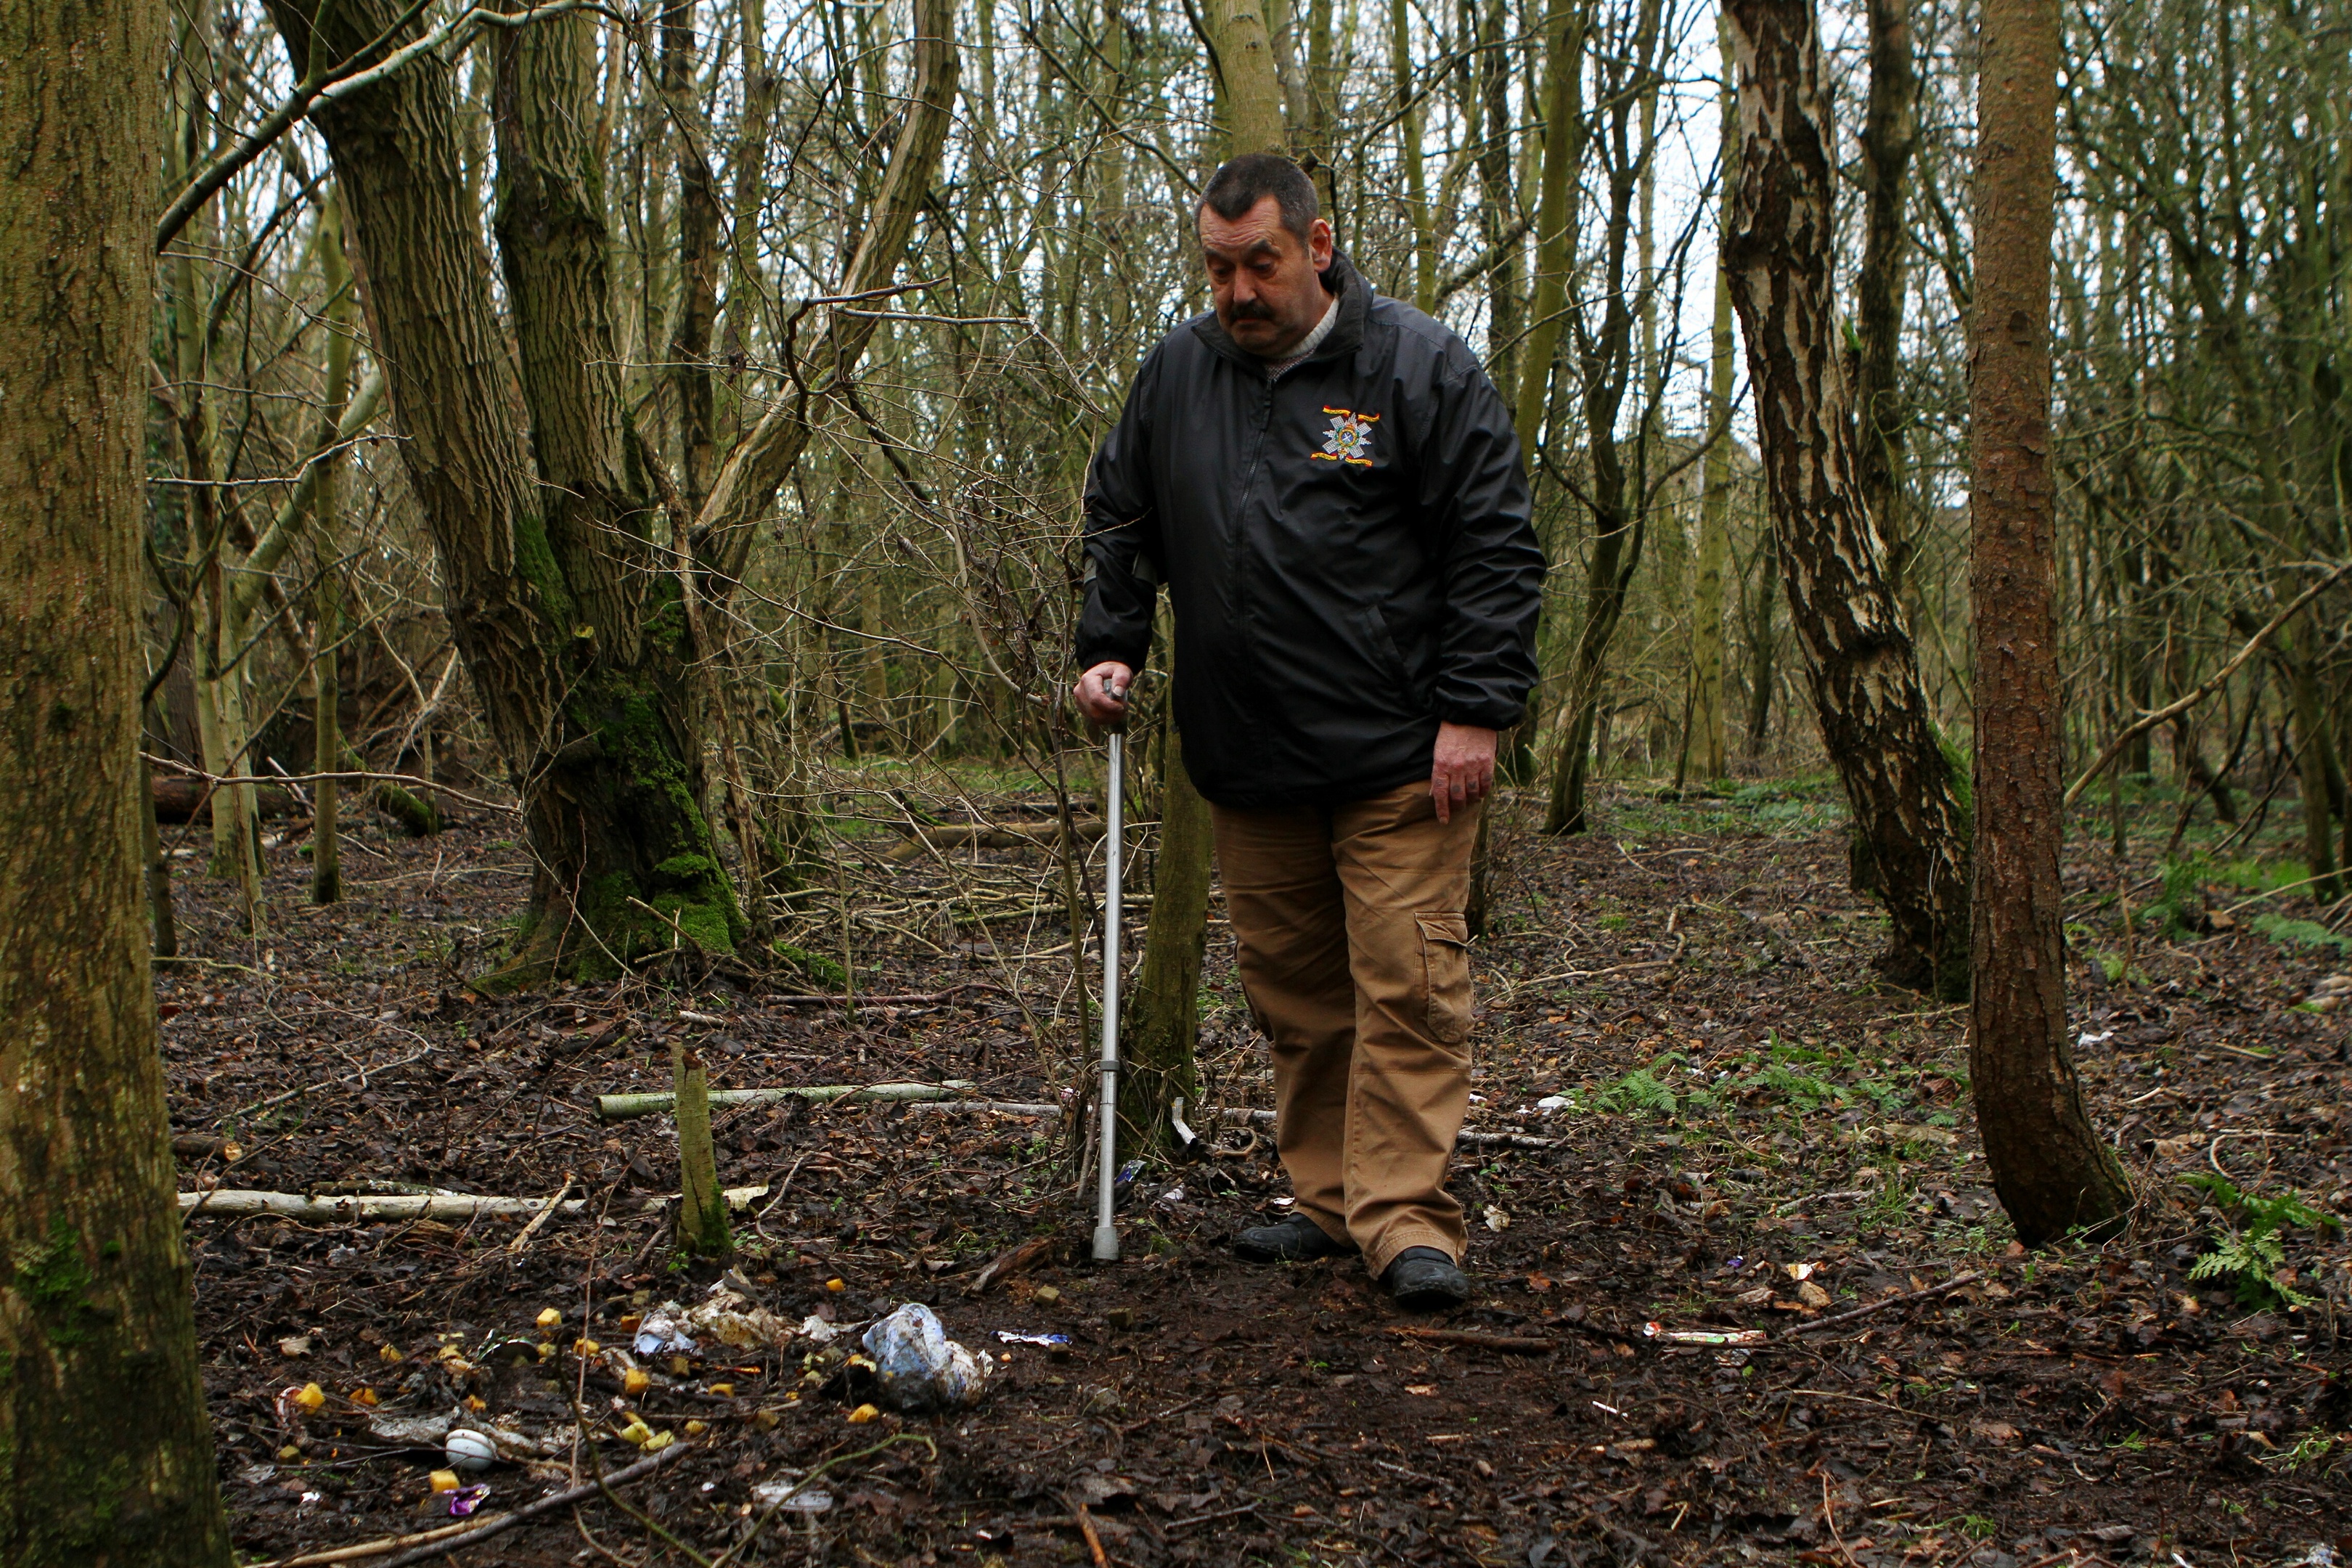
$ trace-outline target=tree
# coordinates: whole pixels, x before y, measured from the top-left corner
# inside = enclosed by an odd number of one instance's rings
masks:
[[[1898,983],[1958,999],[1967,987],[1967,812],[1951,759],[1931,720],[1906,616],[1885,571],[1886,548],[1855,484],[1856,446],[1853,415],[1839,354],[1833,284],[1835,168],[1829,101],[1820,86],[1818,27],[1811,0],[1729,0],[1727,7],[1738,73],[1739,172],[1724,254],[1746,346],[1779,563],[1823,740],[1874,867],[1874,886],[1893,917],[1884,970]]]
[[[502,331],[455,130],[448,66],[431,55],[318,108],[362,270],[370,337],[385,372],[405,470],[439,558],[451,627],[522,805],[536,873],[524,932],[494,984],[525,984],[573,970],[594,973],[676,950],[731,952],[746,924],[701,804],[704,715],[697,700],[700,598],[723,597],[741,576],[757,522],[806,447],[811,401],[857,359],[877,325],[871,312],[828,321],[794,379],[713,473],[701,508],[690,505],[635,425],[621,386],[594,89],[594,19],[571,11],[501,30],[497,39],[499,256],[514,335]],[[916,85],[905,122],[840,293],[869,293],[895,271],[943,142],[956,70],[949,5],[926,0],[917,7]],[[398,0],[269,0],[290,60],[354,58],[412,15]]]
[[[1864,196],[1864,249],[1855,283],[1856,374],[1853,395],[1860,424],[1854,478],[1864,504],[1892,552],[1887,574],[1899,586],[1908,535],[1899,504],[1906,418],[1897,381],[1904,309],[1904,256],[1911,241],[1904,228],[1905,183],[1916,140],[1917,81],[1906,0],[1868,0],[1870,74],[1860,146]]]
[[[1197,1096],[1198,989],[1204,952],[1214,835],[1210,809],[1183,771],[1181,740],[1170,714],[1162,767],[1162,805],[1150,910],[1141,961],[1122,1013],[1121,1042],[1127,1068],[1121,1078],[1121,1113],[1139,1142],[1147,1145],[1163,1139],[1173,1100]]]
[[[177,1213],[140,881],[148,773],[139,761],[140,684],[133,661],[152,301],[150,259],[167,9],[161,0],[14,0],[0,8],[0,137],[10,149],[10,177],[0,184],[0,363],[10,367],[0,415],[0,620],[9,686],[4,738],[10,854],[0,864],[0,1013],[10,1024],[0,1042],[0,1560],[12,1564],[226,1565],[231,1555],[198,1375],[190,1270]]]
[[[1692,709],[1685,753],[1696,752],[1699,774],[1711,780],[1724,776],[1727,762],[1724,692],[1726,649],[1723,579],[1729,554],[1729,510],[1735,444],[1729,431],[1737,347],[1729,279],[1719,255],[1716,273],[1706,416],[1708,447],[1705,456],[1693,636]],[[1723,82],[1720,90],[1720,211],[1727,220],[1730,212],[1732,153],[1737,145],[1735,66],[1727,28],[1718,23]]]
[[[1160,842],[1139,973],[1122,1007],[1121,1052],[1133,1065],[1120,1095],[1120,1113],[1145,1142],[1160,1141],[1174,1100],[1197,1092],[1198,984],[1204,949],[1213,845],[1211,812],[1185,770],[1171,706],[1168,709]],[[1225,155],[1286,150],[1282,87],[1255,0],[1212,0],[1213,45],[1230,120]]]
[[[1597,325],[1589,308],[1575,306],[1569,314],[1580,375],[1586,480],[1580,496],[1592,518],[1593,540],[1586,565],[1584,605],[1569,670],[1558,757],[1542,831],[1549,835],[1582,833],[1588,826],[1585,797],[1597,724],[1602,710],[1607,660],[1642,559],[1651,499],[1645,480],[1648,440],[1640,442],[1630,474],[1617,435],[1624,397],[1641,375],[1645,437],[1655,408],[1647,367],[1638,363],[1633,331],[1657,280],[1641,274],[1628,286],[1628,247],[1635,240],[1635,203],[1654,153],[1652,103],[1661,85],[1657,57],[1664,35],[1660,0],[1642,0],[1618,37],[1606,39],[1595,52],[1602,66],[1595,97],[1605,121],[1597,141],[1607,184],[1608,215],[1601,245],[1602,269]],[[1638,110],[1644,134],[1628,135]]]
[[[2129,1211],[2132,1193],[2119,1164],[2090,1123],[2067,1040],[2060,849],[2063,829],[2054,497],[2050,469],[2051,361],[2049,342],[2059,22],[2055,0],[1988,0],[1982,13],[1974,219],[1976,284],[1970,336],[1971,526],[1977,718],[1970,1073],[1980,1133],[1996,1191],[2023,1242],[2041,1246],[2078,1226],[2110,1227]]]

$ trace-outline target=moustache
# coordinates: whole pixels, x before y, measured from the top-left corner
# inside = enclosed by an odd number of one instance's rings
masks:
[[[1231,305],[1229,314],[1234,321],[1272,321],[1275,318],[1271,307],[1262,300],[1254,300]]]

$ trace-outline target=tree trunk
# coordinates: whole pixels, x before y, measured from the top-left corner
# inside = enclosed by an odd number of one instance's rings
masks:
[[[1855,285],[1855,327],[1859,342],[1854,395],[1859,426],[1854,475],[1864,506],[1891,551],[1906,552],[1909,532],[1899,500],[1907,416],[1899,387],[1899,355],[1905,293],[1905,247],[1909,242],[1904,223],[1906,173],[1915,144],[1918,80],[1906,0],[1868,0],[1870,76],[1860,147],[1864,202],[1864,248]],[[1905,574],[1900,560],[1890,561],[1887,575],[1898,587]]]
[[[1251,152],[1285,152],[1286,142],[1281,86],[1276,67],[1263,0],[1211,0],[1208,10],[1227,113],[1228,156]]]
[[[2332,733],[2317,672],[2302,647],[2281,647],[2280,658],[2295,737],[2299,797],[2305,858],[2314,898],[2326,903],[2342,896],[2331,828],[2332,770],[2336,763]],[[2299,637],[2292,640],[2297,645],[2308,641]]]
[[[1559,478],[1547,471],[1549,463],[1568,466],[1566,455],[1538,451],[1545,435],[1563,426],[1552,417],[1551,388],[1569,310],[1567,290],[1577,264],[1577,235],[1587,136],[1582,88],[1586,37],[1591,0],[1556,0],[1547,20],[1541,162],[1538,177],[1538,211],[1529,327],[1518,385],[1512,390],[1515,426],[1533,492],[1540,498],[1535,520],[1546,559],[1558,560],[1560,549],[1559,521],[1564,512]],[[1499,768],[1511,784],[1531,784],[1538,774],[1534,743],[1543,723],[1541,683],[1538,683],[1520,722],[1508,732]],[[1483,877],[1474,874],[1474,889],[1484,908]],[[1482,816],[1481,847],[1489,827]]]
[[[313,673],[314,771],[324,773],[339,771],[342,753],[338,674],[342,630],[343,571],[334,558],[338,549],[340,436],[346,412],[352,342],[358,323],[354,287],[344,249],[340,202],[331,196],[323,210],[318,245],[329,300],[326,311],[332,331],[327,344],[321,420],[331,443],[316,459],[311,509],[312,529],[322,562],[318,583]],[[331,904],[341,900],[339,830],[340,784],[332,778],[320,778],[314,785],[311,899],[314,904]]]
[[[510,361],[491,299],[488,262],[463,186],[446,67],[430,58],[320,110],[360,263],[371,336],[386,377],[404,467],[442,566],[449,622],[519,794],[536,869],[525,934],[495,984],[524,984],[576,969],[596,974],[677,945],[730,951],[742,922],[698,805],[698,738],[683,698],[685,642],[676,577],[654,549],[618,396],[600,188],[586,96],[593,24],[583,14],[560,16],[499,38],[500,228],[518,352]],[[343,58],[403,14],[398,0],[355,0],[337,7],[324,55]],[[307,5],[273,0],[272,14],[296,62],[312,52]],[[522,392],[529,395],[530,448],[524,447]]]
[[[1777,679],[1777,641],[1776,608],[1780,596],[1778,543],[1768,529],[1759,542],[1758,583],[1746,616],[1748,646],[1748,700],[1745,750],[1749,762],[1760,762],[1768,748],[1771,703]]]
[[[698,1052],[676,1036],[671,1042],[674,1095],[673,1109],[680,1158],[680,1201],[674,1229],[677,1253],[684,1258],[724,1261],[733,1258],[734,1246],[726,1204],[719,1182],[710,1119],[707,1073]]]
[[[1191,1096],[1196,1084],[1197,1001],[1212,868],[1213,841],[1208,806],[1194,788],[1182,764],[1181,737],[1174,729],[1171,704],[1163,763],[1162,837],[1155,865],[1154,896],[1146,929],[1142,969],[1121,1021],[1121,1051],[1132,1064],[1120,1097],[1120,1115],[1145,1142],[1157,1142],[1174,1098]],[[1233,123],[1227,155],[1285,150],[1281,89],[1253,0],[1212,0],[1220,73]]]
[[[1587,569],[1584,611],[1572,658],[1552,787],[1541,831],[1548,835],[1581,833],[1588,826],[1585,795],[1605,681],[1606,661],[1643,551],[1647,510],[1638,475],[1628,478],[1616,434],[1624,397],[1635,376],[1633,338],[1637,311],[1628,299],[1645,293],[1646,283],[1626,284],[1627,248],[1634,242],[1636,200],[1651,150],[1645,140],[1628,155],[1628,119],[1656,87],[1652,63],[1661,26],[1659,0],[1643,0],[1628,60],[1616,63],[1617,79],[1603,75],[1595,95],[1609,107],[1610,124],[1599,140],[1606,159],[1610,205],[1602,242],[1601,321],[1594,332],[1580,312],[1573,320],[1583,376],[1584,441],[1589,470],[1585,497],[1595,533]]]
[[[1738,68],[1739,171],[1726,258],[1745,340],[1761,441],[1767,499],[1780,549],[1780,568],[1825,746],[1839,773],[1858,829],[1870,845],[1893,931],[1881,967],[1895,982],[1957,999],[1968,992],[1968,812],[1952,763],[1930,718],[1906,618],[1883,569],[1886,551],[1853,479],[1856,437],[1837,348],[1833,276],[1834,140],[1819,76],[1819,40],[1811,0],[1730,0],[1727,6]]]
[[[1211,886],[1213,835],[1210,811],[1182,767],[1181,741],[1171,724],[1162,762],[1162,805],[1151,904],[1141,962],[1122,1016],[1122,1118],[1140,1147],[1164,1142],[1169,1108],[1176,1098],[1197,1100],[1197,994],[1205,945],[1205,922]]]
[[[1437,304],[1437,247],[1433,220],[1426,185],[1423,137],[1425,114],[1420,98],[1414,93],[1410,25],[1410,0],[1390,0],[1390,47],[1392,86],[1398,104],[1400,147],[1405,183],[1404,193],[1413,255],[1412,283],[1414,304],[1424,312],[1433,312]]]
[[[716,314],[719,211],[715,180],[709,161],[710,142],[695,92],[695,8],[690,0],[673,0],[661,16],[661,84],[677,132],[679,198],[677,294],[668,354],[677,400],[680,483],[688,510],[698,510],[706,496],[713,467],[715,401],[710,353]]]
[[[1496,387],[1517,387],[1519,348],[1518,246],[1508,239],[1516,213],[1511,139],[1513,125],[1508,94],[1510,17],[1504,0],[1486,0],[1477,60],[1478,88],[1482,101],[1485,133],[1475,161],[1483,199],[1478,209],[1486,244],[1497,258],[1487,275],[1486,370]]]
[[[0,726],[9,855],[0,864],[0,1015],[12,1025],[0,1048],[0,1563],[143,1568],[226,1568],[232,1557],[199,1377],[191,1272],[181,1237],[140,882],[147,769],[139,762],[140,685],[135,664],[155,216],[167,9],[161,0],[68,1],[0,8],[0,141],[9,148],[9,175],[0,183],[0,363],[10,367],[0,415],[0,618],[9,695]]]
[[[2100,1233],[2116,1226],[2132,1203],[2127,1178],[2088,1120],[2071,1053],[2065,1005],[2060,852],[2063,823],[2053,485],[2049,471],[2051,381],[2049,332],[2060,17],[2054,0],[1988,0],[1982,14],[1974,227],[1976,265],[1971,333],[1971,529],[1977,727],[1970,1073],[1981,1138],[1994,1186],[2022,1242],[2038,1247],[2083,1226]]]
[[[1729,554],[1729,505],[1735,441],[1730,429],[1736,342],[1728,274],[1718,259],[1715,285],[1710,384],[1706,409],[1708,447],[1703,466],[1696,590],[1695,595],[1690,737],[1686,743],[1702,777],[1712,780],[1725,776],[1727,763],[1724,692],[1725,661],[1724,578]],[[1737,143],[1732,51],[1727,33],[1719,39],[1724,81],[1720,96],[1720,144],[1727,149]],[[1731,196],[1727,180],[1720,199],[1722,214],[1728,218]]]

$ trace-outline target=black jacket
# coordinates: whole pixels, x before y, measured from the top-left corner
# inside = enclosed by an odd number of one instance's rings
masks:
[[[1402,302],[1377,296],[1342,257],[1334,256],[1325,284],[1339,294],[1339,318],[1313,355],[1275,380],[1206,313],[1174,331],[1142,363],[1119,420],[1094,460],[1085,502],[1090,574],[1076,652],[1081,668],[1112,658],[1140,669],[1150,649],[1157,581],[1168,582],[1176,621],[1173,697],[1187,771],[1204,797],[1233,807],[1358,801],[1428,775],[1440,721],[1502,729],[1518,721],[1537,672],[1533,650],[1544,563],[1531,527],[1529,494],[1509,413],[1469,349],[1449,330]]]

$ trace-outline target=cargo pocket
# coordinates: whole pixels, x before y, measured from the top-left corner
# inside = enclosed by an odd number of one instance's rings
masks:
[[[1426,1025],[1432,1037],[1442,1044],[1459,1045],[1466,1039],[1470,1028],[1472,993],[1468,962],[1468,936],[1465,916],[1452,913],[1417,913],[1415,917],[1421,941],[1423,966],[1422,979]]]

